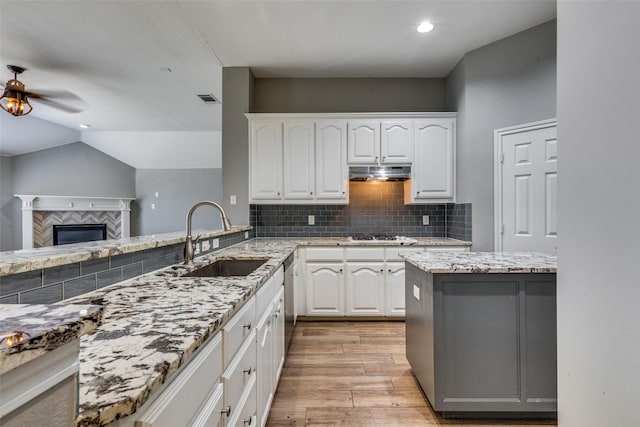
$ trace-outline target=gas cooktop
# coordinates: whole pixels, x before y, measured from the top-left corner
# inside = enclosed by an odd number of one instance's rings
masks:
[[[417,240],[403,236],[395,236],[387,234],[376,234],[358,233],[351,236],[347,240],[362,243],[376,243],[388,241],[389,242],[398,242],[402,244],[412,244],[417,242]]]

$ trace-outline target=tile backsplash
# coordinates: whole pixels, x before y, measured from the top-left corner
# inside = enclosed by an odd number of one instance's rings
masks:
[[[350,182],[349,205],[250,205],[250,223],[253,227],[257,237],[330,237],[347,236],[357,233],[366,233],[400,235],[419,237],[450,237],[471,241],[471,204],[404,205],[404,186],[402,182],[369,183],[363,182]],[[423,215],[429,215],[429,226],[423,226]],[[309,214],[314,216],[315,225],[308,225]]]

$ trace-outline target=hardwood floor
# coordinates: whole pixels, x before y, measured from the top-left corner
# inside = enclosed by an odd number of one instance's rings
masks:
[[[405,356],[405,331],[404,322],[308,322],[298,322],[272,407],[267,427],[294,426],[356,426],[363,427],[386,426],[440,426],[457,427],[470,425],[487,427],[538,426],[556,426],[555,421],[517,421],[444,419],[433,411],[414,378]]]

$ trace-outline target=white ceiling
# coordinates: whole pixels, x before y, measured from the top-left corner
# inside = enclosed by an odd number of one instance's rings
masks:
[[[383,1],[379,0],[197,1],[117,1],[95,0],[39,1],[1,0],[0,5],[0,79],[3,83],[11,77],[4,65],[11,64],[29,68],[20,78],[29,89],[68,90],[82,100],[66,100],[67,104],[84,109],[76,114],[59,111],[34,101],[31,115],[74,129],[81,123],[91,124],[91,131],[219,131],[221,127],[221,105],[206,105],[195,95],[211,93],[222,100],[222,67],[249,66],[257,77],[445,77],[466,52],[549,20],[556,17],[556,0]],[[19,153],[13,137],[2,131],[0,153]],[[425,18],[437,24],[433,33],[420,34],[414,29]],[[161,67],[169,67],[173,72],[160,72]]]

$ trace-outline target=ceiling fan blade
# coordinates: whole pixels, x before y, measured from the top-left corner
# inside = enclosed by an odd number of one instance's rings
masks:
[[[84,110],[81,108],[75,107],[58,102],[42,96],[38,97],[34,97],[30,97],[35,101],[66,112],[73,113],[78,113]]]
[[[70,100],[74,100],[81,101],[82,99],[74,93],[64,90],[48,90],[44,89],[42,90],[31,90],[27,91],[26,95],[31,98],[35,99],[40,98],[52,98]]]

